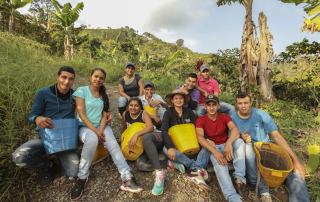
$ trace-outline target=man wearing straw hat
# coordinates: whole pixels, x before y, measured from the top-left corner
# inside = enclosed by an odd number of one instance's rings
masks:
[[[161,124],[161,121],[165,112],[168,107],[168,106],[164,101],[160,95],[154,94],[155,87],[153,83],[150,81],[148,81],[144,83],[144,96],[143,94],[140,98],[144,107],[148,106],[158,109],[157,116],[150,115],[150,116],[157,124],[157,125]]]
[[[246,148],[246,168],[249,181],[256,187],[257,181],[257,170],[256,155],[254,151],[253,144],[256,142],[267,142],[271,143],[270,139],[268,135],[270,133],[277,144],[285,149],[291,158],[293,163],[293,170],[286,179],[286,185],[290,193],[289,200],[291,202],[305,202],[310,201],[305,179],[305,169],[304,167],[298,158],[294,153],[286,141],[279,132],[277,127],[269,114],[261,110],[252,107],[251,97],[246,92],[240,92],[236,97],[236,104],[239,110],[239,111],[231,116],[232,119],[239,129],[241,133],[241,138],[245,141],[246,145],[245,150]],[[269,191],[269,187],[265,183],[264,179],[262,177],[258,187],[258,192],[260,195],[260,201],[267,202],[272,201]]]
[[[240,139],[240,131],[227,114],[222,114],[218,113],[220,106],[218,97],[214,94],[210,94],[205,97],[205,103],[204,107],[207,112],[207,114],[198,118],[196,122],[196,131],[199,144],[203,147],[199,154],[204,160],[205,158],[207,163],[210,157],[211,161],[216,173],[220,187],[227,201],[248,201],[246,186],[245,169],[245,145],[242,139]],[[235,178],[236,190],[234,187],[229,173],[228,164],[227,162],[233,160],[233,164],[235,169],[233,176]],[[205,138],[205,132],[208,139],[214,142],[214,145],[210,144]],[[230,134],[228,138],[228,130],[230,130]]]
[[[42,128],[47,128],[52,129],[54,126],[50,120],[66,118],[75,119],[75,100],[71,97],[74,90],[70,88],[74,82],[75,76],[75,70],[71,67],[65,66],[60,68],[56,76],[57,80],[57,84],[49,87],[42,88],[36,93],[32,109],[28,117],[29,122],[37,125],[37,132]],[[46,153],[44,146],[40,137],[37,137],[23,144],[12,154],[13,160],[18,167],[41,169],[42,173],[41,185],[45,187],[51,184],[54,179],[54,175],[55,165],[54,161],[44,157]],[[66,151],[62,153],[57,153],[56,155],[60,162],[63,171],[67,179],[72,180],[76,179],[79,168],[79,156],[75,149],[70,151]]]

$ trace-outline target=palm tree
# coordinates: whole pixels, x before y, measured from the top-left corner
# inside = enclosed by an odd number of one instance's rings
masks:
[[[172,57],[170,59],[166,58],[162,59],[161,61],[153,60],[151,62],[156,64],[160,66],[165,68],[164,76],[165,75],[167,75],[168,66],[170,66],[176,59],[180,53],[180,50],[176,51]]]
[[[73,29],[73,26],[79,17],[80,11],[83,10],[84,6],[83,2],[77,4],[77,6],[73,9],[72,10],[72,5],[69,3],[64,4],[63,8],[61,11],[60,9],[54,0],[52,0],[52,3],[56,11],[57,12],[51,12],[56,21],[56,24],[65,32],[64,49],[64,54],[66,59],[69,60],[70,58],[73,46],[71,43],[70,36]]]
[[[10,13],[9,26],[9,33],[15,34],[14,33],[14,28],[15,24],[14,19],[15,21],[15,15],[17,11],[16,10],[23,7],[29,3],[30,3],[34,0],[22,0],[24,1],[18,0],[14,0],[8,1],[4,0],[0,0],[1,8],[1,9],[6,10]],[[2,17],[2,16],[0,12],[0,21]],[[1,25],[0,27],[1,29]]]

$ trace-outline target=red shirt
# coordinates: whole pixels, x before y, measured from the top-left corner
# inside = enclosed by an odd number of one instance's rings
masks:
[[[211,140],[217,145],[223,144],[227,141],[228,137],[228,128],[227,124],[232,121],[231,117],[226,114],[222,114],[218,113],[218,115],[215,121],[211,120],[208,116],[207,114],[200,117],[196,120],[196,128],[200,128],[204,129],[205,132],[210,140]]]
[[[219,86],[218,82],[214,79],[210,77],[209,79],[210,80],[206,82],[204,81],[202,76],[198,76],[197,83],[200,87],[207,91],[208,94],[214,94],[214,92],[220,92],[219,87]],[[205,94],[201,92],[200,95],[200,97],[198,103],[200,105],[204,105],[205,103]]]

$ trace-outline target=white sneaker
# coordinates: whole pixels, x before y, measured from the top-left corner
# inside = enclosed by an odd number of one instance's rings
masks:
[[[269,195],[260,195],[260,201],[263,202],[272,202],[272,197]]]

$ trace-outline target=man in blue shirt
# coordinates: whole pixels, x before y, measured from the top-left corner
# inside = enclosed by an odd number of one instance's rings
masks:
[[[157,111],[157,116],[150,115],[150,117],[158,124],[156,125],[160,125],[164,114],[168,107],[168,106],[164,101],[160,95],[154,94],[155,87],[153,83],[150,81],[148,81],[144,83],[144,96],[143,94],[140,98],[144,107],[148,105],[150,105],[150,107],[156,108],[158,112]]]
[[[279,132],[277,127],[269,114],[261,110],[252,107],[252,102],[250,96],[244,92],[240,92],[236,97],[236,104],[239,110],[238,112],[231,115],[233,121],[239,129],[241,134],[241,138],[246,142],[246,172],[249,180],[255,187],[257,182],[257,170],[256,157],[253,146],[254,142],[271,142],[268,135],[270,133],[276,143],[287,151],[293,162],[293,171],[288,176],[286,180],[286,185],[290,191],[289,202],[304,202],[310,201],[305,179],[305,169],[304,167],[298,158],[294,153],[286,141]],[[260,195],[260,200],[266,202],[272,202],[271,196],[269,194],[269,187],[265,183],[264,179],[262,177],[258,187],[258,191]]]
[[[41,89],[36,93],[32,109],[28,117],[28,121],[37,125],[37,132],[42,128],[53,128],[54,126],[51,121],[55,119],[71,118],[75,118],[74,111],[75,113],[75,102],[71,95],[74,91],[71,87],[75,78],[75,70],[71,67],[65,66],[60,68],[56,77],[58,83],[50,87],[46,87]],[[46,186],[50,185],[54,179],[55,162],[44,157],[46,154],[44,146],[40,137],[36,137],[20,146],[12,155],[13,159],[17,166],[27,168],[42,169],[42,174],[41,185]],[[67,179],[72,180],[76,179],[79,168],[79,154],[74,150],[58,153],[56,155],[60,162],[63,171]]]

